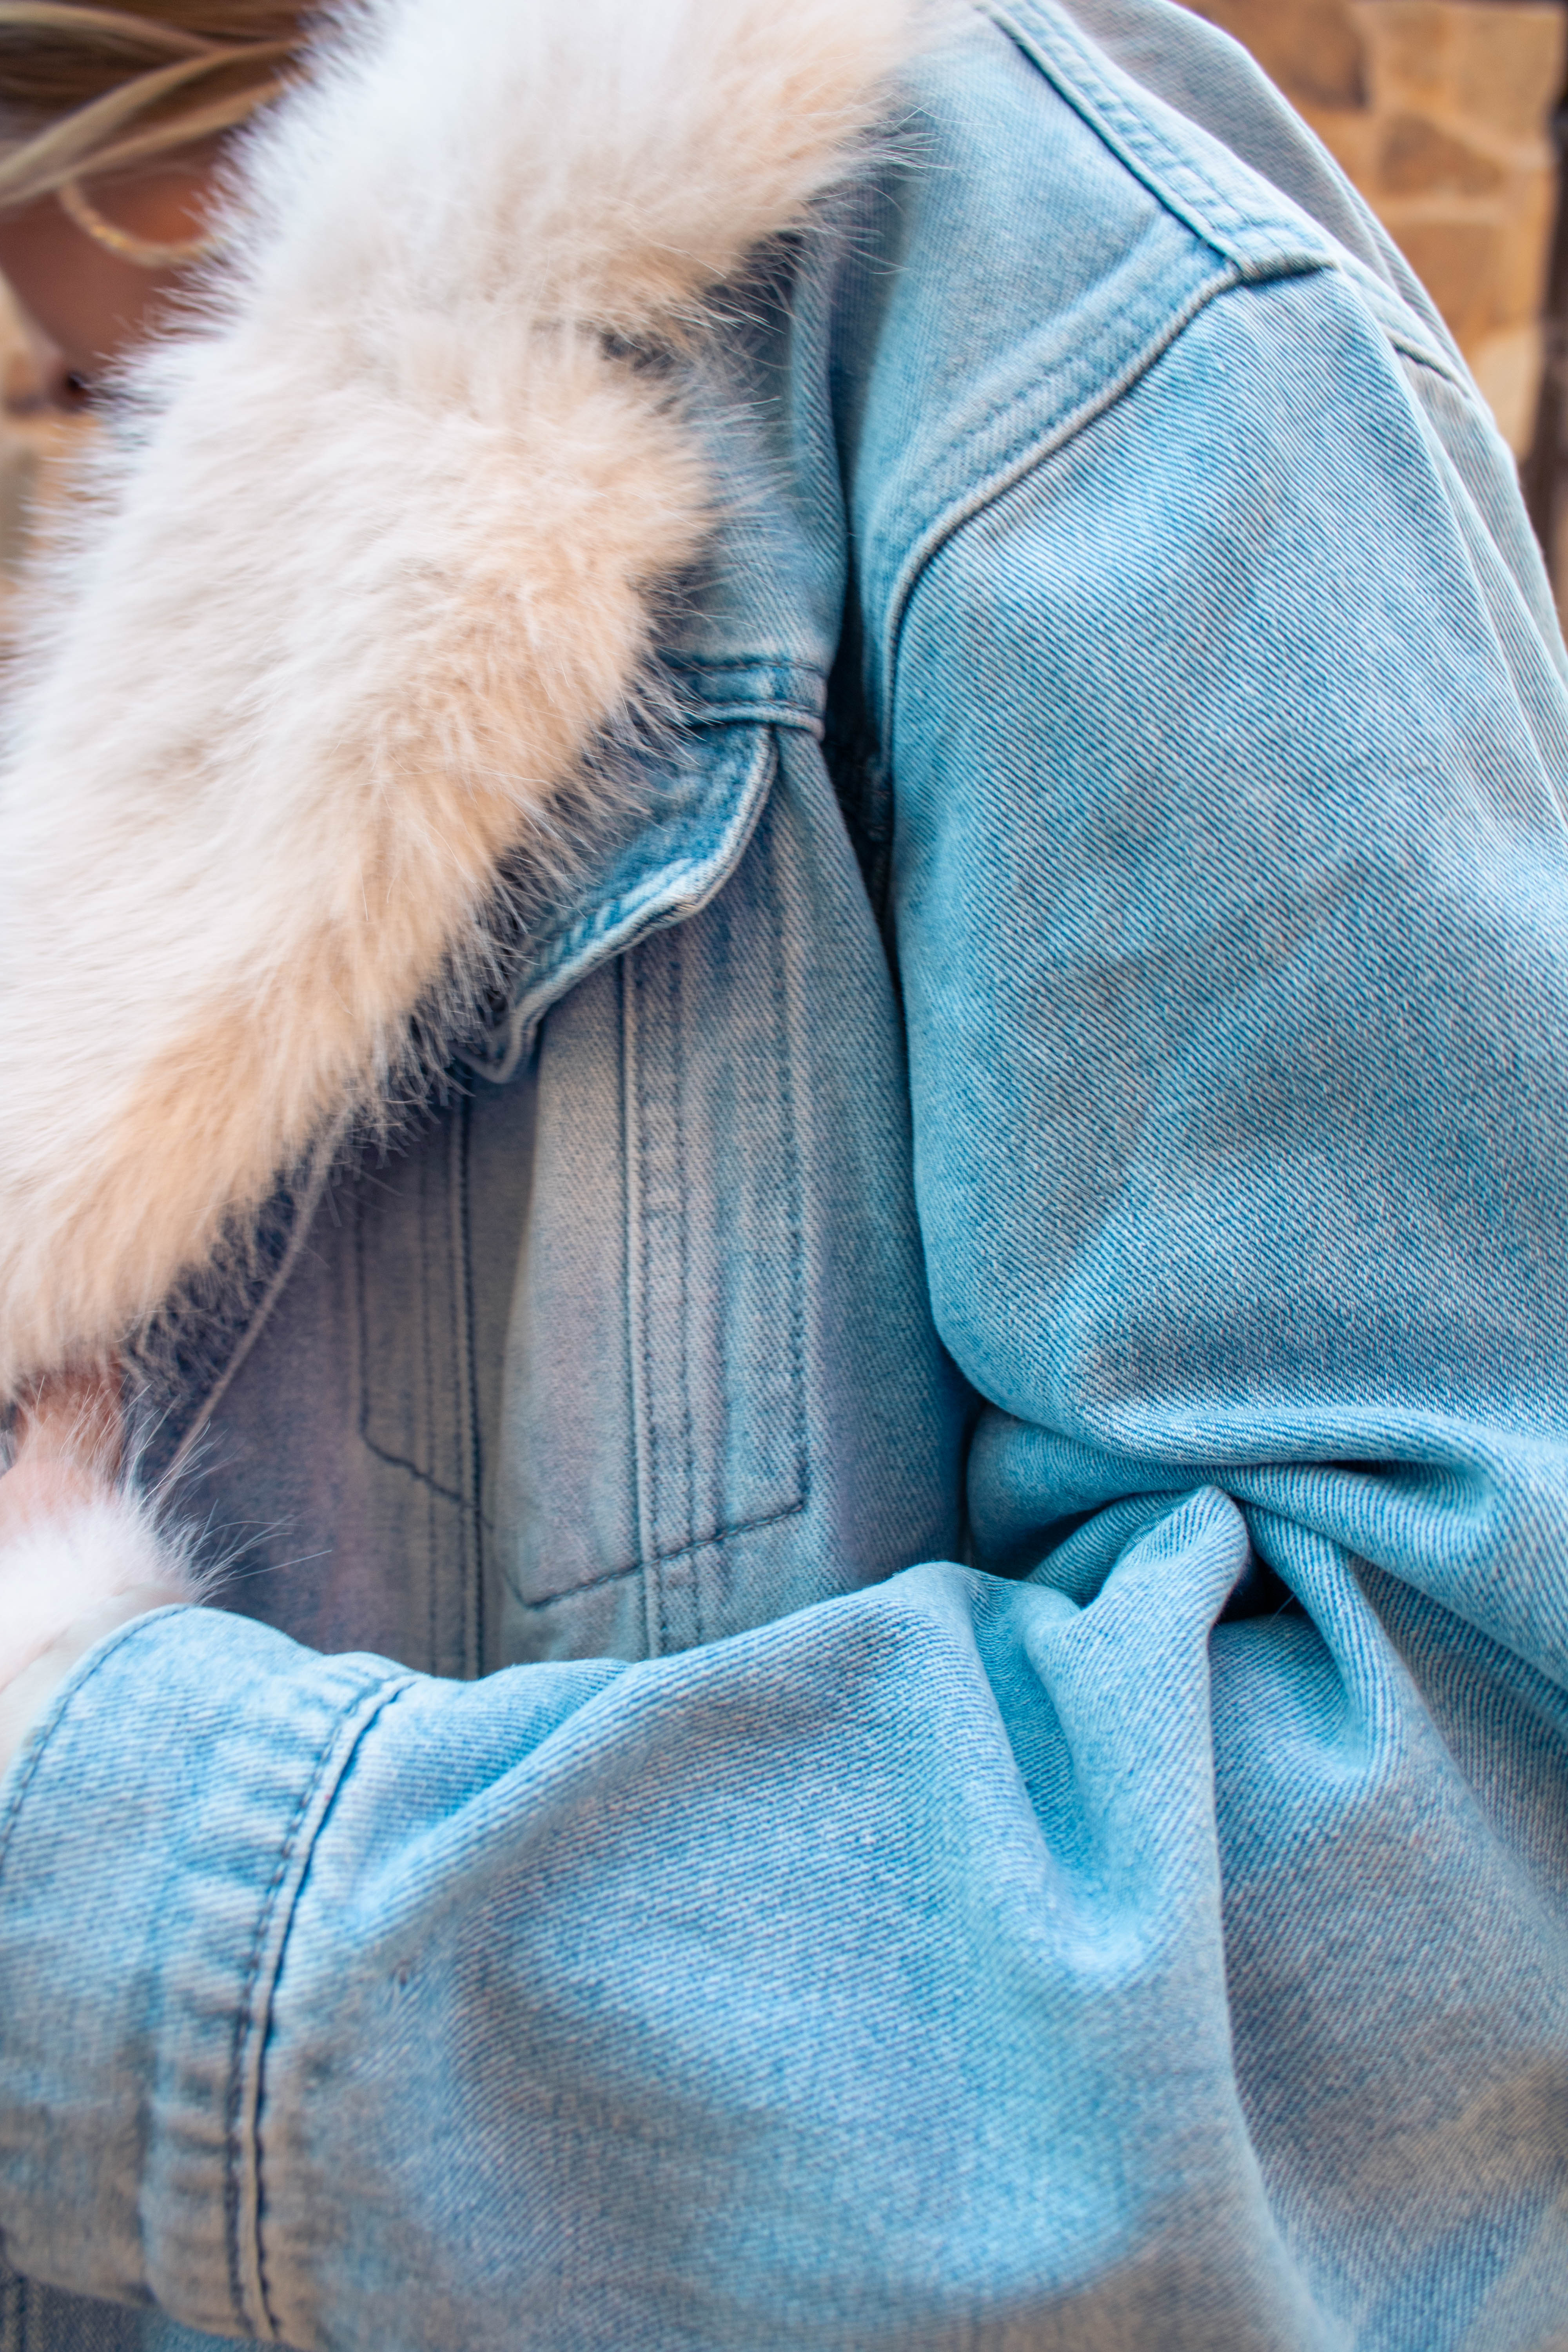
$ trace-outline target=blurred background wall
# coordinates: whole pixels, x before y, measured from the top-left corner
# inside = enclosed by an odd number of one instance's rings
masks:
[[[1437,300],[1524,471],[1531,506],[1557,579],[1560,601],[1568,608],[1568,237],[1558,236],[1553,287],[1553,240],[1560,212],[1556,143],[1568,66],[1568,0],[1189,0],[1191,5],[1249,47],[1361,188]],[[0,285],[0,604],[23,557],[30,513],[47,505],[79,425],[47,415],[22,326]]]
[[[1553,579],[1560,614],[1568,624],[1568,212],[1563,204],[1563,158],[1568,150],[1568,0],[1188,0],[1251,49],[1355,182],[1435,297],[1521,466],[1527,502]]]
[[[1542,319],[1558,196],[1552,121],[1563,90],[1568,9],[1551,0],[1195,0],[1197,10],[1247,45],[1353,179],[1430,290],[1460,345],[1516,457],[1526,458],[1534,439],[1546,338]]]

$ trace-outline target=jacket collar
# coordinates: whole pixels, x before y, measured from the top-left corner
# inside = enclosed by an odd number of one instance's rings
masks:
[[[237,244],[199,318],[147,358],[131,386],[134,443],[100,459],[95,512],[53,581],[52,611],[29,648],[0,811],[0,1396],[43,1370],[112,1349],[205,1267],[325,1132],[374,1115],[407,1061],[410,1024],[445,1037],[495,953],[486,922],[502,871],[548,883],[613,814],[615,763],[589,759],[645,694],[658,590],[700,550],[713,502],[701,442],[657,359],[700,338],[708,299],[759,243],[799,223],[848,168],[921,29],[921,0],[384,0],[344,14],[310,85],[250,142],[236,193]]]

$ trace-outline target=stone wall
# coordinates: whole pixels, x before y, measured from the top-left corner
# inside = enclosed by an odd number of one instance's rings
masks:
[[[1427,286],[1455,333],[1517,455],[1524,455],[1532,432],[1542,356],[1540,314],[1557,191],[1548,121],[1563,89],[1568,10],[1542,0],[1191,0],[1201,13],[1244,42],[1306,117],[1368,199]]]

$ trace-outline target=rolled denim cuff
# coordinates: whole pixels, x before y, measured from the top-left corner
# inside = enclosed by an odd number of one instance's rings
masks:
[[[180,1601],[181,1596],[164,1587],[148,1586],[118,1594],[70,1623],[0,1688],[0,1778],[4,1774],[71,1670],[99,1642],[132,1619]]]
[[[28,2276],[80,2293],[161,2305],[189,2326],[227,2335],[271,2336],[259,2259],[257,2108],[272,1989],[312,1842],[364,1723],[408,1677],[378,1659],[321,1659],[270,1630],[216,1610],[176,1608],[136,1618],[78,1661],[0,1789],[0,2227],[8,2261]]]

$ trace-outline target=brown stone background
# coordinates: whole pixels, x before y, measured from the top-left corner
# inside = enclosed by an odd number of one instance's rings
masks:
[[[1551,123],[1568,71],[1568,5],[1551,0],[1191,0],[1191,5],[1248,47],[1355,181],[1434,294],[1516,455],[1525,458],[1536,429],[1542,364],[1542,305],[1557,196]],[[49,503],[80,424],[51,416],[41,404],[38,374],[19,321],[0,286],[0,605],[23,561],[31,514]],[[1552,525],[1567,492],[1536,499],[1546,536],[1568,545],[1568,519]],[[1568,484],[1568,399],[1564,403],[1563,481]]]
[[[1556,201],[1556,172],[1550,121],[1563,91],[1568,10],[1550,0],[1194,0],[1198,11],[1249,47],[1363,192],[1435,297],[1516,456],[1525,457],[1533,436],[1542,357],[1542,310]]]

